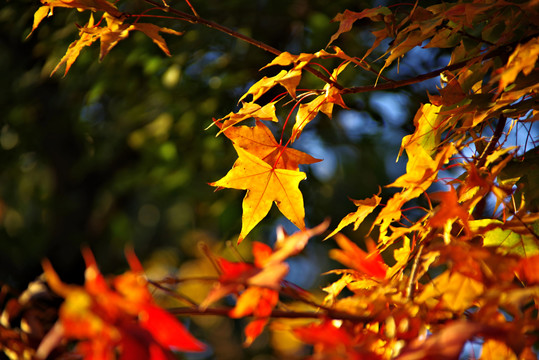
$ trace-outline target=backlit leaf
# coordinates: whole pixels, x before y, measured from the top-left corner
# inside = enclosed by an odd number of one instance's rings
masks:
[[[274,201],[284,216],[301,229],[305,229],[303,197],[298,187],[300,182],[305,179],[305,173],[298,171],[274,168],[262,160],[246,151],[240,147],[235,145],[239,158],[226,176],[210,185],[220,187],[248,190],[243,202],[242,229],[238,241],[240,243],[254,227],[266,216]]]
[[[517,360],[517,357],[514,352],[501,341],[492,339],[488,339],[482,346],[481,351],[481,355],[480,360]]]
[[[485,290],[485,286],[480,282],[464,275],[459,272],[454,272],[447,270],[425,286],[417,301],[421,303],[427,301],[428,299],[441,297],[442,301],[442,306],[448,308],[453,311],[459,313],[469,308],[474,302]]]
[[[539,254],[539,242],[536,237],[530,234],[520,234],[510,230],[504,230],[500,228],[497,228],[487,232],[483,236],[483,246],[495,246],[502,253],[514,254],[525,257],[533,256]]]
[[[225,121],[220,127],[220,133],[230,128],[238,123],[247,119],[254,118],[258,120],[266,120],[271,121],[278,122],[278,119],[275,113],[275,103],[269,103],[263,106],[261,106],[255,103],[250,102],[248,103],[242,103],[242,108],[236,113],[232,112],[220,120]]]
[[[380,204],[381,198],[375,194],[373,197],[363,200],[352,200],[358,208],[354,213],[350,213],[343,218],[335,230],[330,233],[325,239],[327,239],[334,235],[342,229],[352,223],[354,223],[354,230],[357,230],[359,226],[368,215]]]
[[[137,358],[151,360],[166,359],[171,357],[171,350],[182,351],[202,351],[206,347],[191,335],[177,319],[156,305],[147,287],[147,283],[141,271],[140,264],[134,257],[134,253],[129,253],[130,261],[136,268],[112,279],[111,284],[107,283],[97,266],[94,256],[86,247],[83,254],[87,267],[85,273],[85,286],[68,285],[63,283],[48,260],[43,262],[45,275],[52,290],[66,299],[59,310],[58,324],[50,332],[59,339],[78,340],[77,349],[85,360],[98,359],[114,359],[118,353],[125,358],[133,354],[133,346],[138,350]],[[40,354],[47,357],[52,349],[48,346],[41,347]],[[129,343],[129,348],[123,348]]]
[[[367,18],[374,20],[379,20],[383,18],[383,16],[390,15],[391,11],[386,7],[382,7],[378,6],[380,7],[370,9],[366,9],[360,12],[353,12],[355,11],[346,10],[342,13],[339,14],[331,21],[336,22],[340,22],[338,31],[332,36],[328,45],[328,46],[334,41],[343,33],[350,31],[354,22],[360,19]]]
[[[525,76],[531,73],[536,67],[536,62],[539,56],[539,37],[536,37],[524,44],[518,44],[509,59],[501,74],[501,76],[498,87],[498,92],[502,92],[505,87],[514,82],[517,76],[520,72]]]
[[[353,269],[377,279],[384,279],[388,268],[381,257],[376,247],[372,241],[367,241],[368,253],[363,250],[345,236],[339,233],[334,236],[340,248],[330,250],[330,257]]]
[[[299,164],[310,164],[322,161],[313,157],[308,154],[281,144],[276,141],[270,129],[261,122],[257,120],[254,127],[241,126],[231,127],[221,131],[237,145],[252,154],[263,160],[270,165],[280,169],[299,170]]]
[[[470,215],[463,206],[459,205],[457,194],[452,186],[448,192],[443,192],[433,193],[429,195],[431,200],[438,201],[441,203],[435,215],[430,218],[429,222],[430,226],[443,228],[446,224],[452,220],[459,219],[462,223],[466,231],[467,235],[470,235],[470,231],[468,221]]]
[[[399,156],[405,148],[406,149],[414,144],[422,147],[425,152],[431,156],[438,145],[440,141],[440,134],[444,131],[445,127],[443,125],[445,117],[439,114],[441,107],[430,104],[425,104],[420,107],[415,116],[414,119],[415,130],[413,134],[403,137]]]
[[[153,24],[147,23],[138,23],[131,25],[130,29],[132,29],[140,31],[153,40],[165,54],[169,56],[171,55],[169,50],[163,37],[158,33],[162,32],[175,35],[181,35],[182,33],[169,28],[159,27]]]
[[[301,134],[306,125],[310,123],[320,111],[330,118],[332,117],[333,105],[336,104],[343,108],[347,108],[338,89],[331,84],[326,84],[324,87],[324,92],[313,100],[306,104],[300,104],[298,111],[296,115],[296,120],[293,128],[292,141],[295,141]],[[349,62],[347,61],[333,71],[331,78],[335,81],[339,74],[345,69]],[[339,54],[340,49],[337,48],[337,54]]]

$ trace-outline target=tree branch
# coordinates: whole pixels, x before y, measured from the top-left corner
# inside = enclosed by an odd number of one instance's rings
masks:
[[[497,47],[488,53],[477,56],[415,77],[398,81],[390,81],[382,84],[345,88],[308,64],[304,69],[329,84],[340,90],[342,94],[359,93],[383,90],[395,89],[417,83],[439,76],[442,72],[455,70],[466,66],[470,61],[478,59],[487,60],[496,56],[508,53],[514,49],[517,44],[525,42],[538,34],[533,34],[516,42]],[[274,55],[278,56],[283,52],[265,43],[245,35],[219,24],[196,15],[189,14],[153,0],[143,0],[146,2],[165,12],[171,13],[175,15],[180,19],[195,24],[200,24],[219,31],[246,42]]]
[[[257,40],[214,22],[195,15],[192,15],[159,3],[153,0],[143,0],[146,2],[162,10],[162,11],[172,13],[182,20],[195,24],[200,24],[219,31],[246,42],[274,55],[278,56],[283,52],[263,42]],[[344,88],[342,86],[309,65],[304,68],[309,72],[325,82],[330,84],[340,90]]]
[[[354,315],[342,312],[332,311],[317,312],[311,311],[293,311],[273,310],[269,316],[271,318],[287,318],[291,319],[296,318],[304,318],[317,319],[330,318],[333,320],[346,320],[358,322],[369,322],[374,320],[375,317]],[[193,316],[194,315],[205,315],[228,316],[232,308],[208,308],[206,309],[181,307],[169,309],[167,311],[174,315],[180,316],[185,315]]]
[[[443,67],[425,74],[420,75],[409,79],[374,85],[346,88],[342,90],[341,94],[358,93],[394,89],[425,81],[438,76],[445,71],[452,71],[466,66],[470,61],[482,59],[482,61],[490,59],[501,55],[508,54],[513,51],[516,46],[521,43],[525,43],[537,35],[536,33],[527,37],[515,42],[500,46],[487,53]]]
[[[481,155],[478,161],[476,166],[479,170],[481,168],[485,165],[488,156],[493,153],[502,134],[506,124],[506,116],[502,114],[499,118],[496,128],[493,135],[486,148]]]

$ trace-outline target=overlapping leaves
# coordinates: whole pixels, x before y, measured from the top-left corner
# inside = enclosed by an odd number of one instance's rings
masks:
[[[245,126],[230,128],[225,131],[225,135],[233,140],[235,148],[238,154],[238,159],[226,176],[219,180],[209,184],[221,188],[229,188],[247,190],[243,203],[242,229],[237,242],[241,242],[250,231],[266,216],[274,202],[282,213],[293,223],[301,229],[305,229],[303,197],[299,189],[299,183],[305,179],[305,173],[299,171],[298,164],[303,163],[312,163],[318,161],[307,154],[279,145],[267,127],[258,121],[256,126],[251,128]]]
[[[47,281],[53,291],[65,299],[59,311],[59,320],[45,338],[37,351],[37,358],[46,358],[56,345],[64,339],[78,340],[77,351],[84,359],[115,359],[118,352],[122,359],[136,358],[141,359],[173,359],[172,349],[183,351],[202,351],[206,347],[193,337],[178,320],[155,304],[148,289],[141,265],[132,251],[127,253],[131,270],[107,282],[99,270],[90,249],[84,249],[83,254],[87,265],[84,286],[69,285],[62,282],[48,261],[44,261],[43,265]]]
[[[231,294],[239,295],[235,306],[230,312],[231,317],[238,318],[250,315],[255,317],[245,329],[246,344],[250,344],[255,338],[259,336],[268,321],[272,311],[279,300],[279,292],[283,286],[283,281],[289,270],[289,265],[285,262],[289,257],[299,254],[305,247],[310,238],[323,232],[329,226],[327,221],[311,229],[305,229],[288,236],[282,228],[278,232],[278,236],[274,250],[264,243],[254,242],[253,249],[254,263],[236,262],[231,262],[223,258],[218,259],[219,268],[221,272],[218,282],[201,305],[203,309],[225,296]]]
[[[53,9],[57,7],[74,8],[80,11],[89,10],[93,12],[103,12],[104,25],[99,25],[103,22],[95,23],[93,14],[91,14],[88,23],[78,29],[80,38],[70,44],[66,53],[57,65],[52,71],[51,75],[57,71],[59,67],[66,64],[64,76],[69,70],[78,57],[82,49],[91,45],[98,40],[100,40],[100,54],[99,58],[101,61],[118,42],[128,37],[131,31],[140,31],[153,40],[161,49],[166,54],[170,57],[170,52],[163,37],[158,33],[162,32],[180,36],[182,33],[172,29],[157,26],[151,23],[133,22],[135,23],[125,23],[128,15],[121,12],[111,3],[105,0],[41,0],[43,5],[35,12],[32,33],[46,17],[53,15]]]

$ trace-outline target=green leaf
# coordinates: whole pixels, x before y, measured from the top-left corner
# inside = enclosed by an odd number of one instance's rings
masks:
[[[539,254],[539,244],[535,237],[531,235],[520,234],[510,230],[504,230],[500,228],[496,228],[485,233],[483,243],[484,246],[496,246],[501,253],[506,254],[513,254],[525,257],[529,257],[534,255]]]

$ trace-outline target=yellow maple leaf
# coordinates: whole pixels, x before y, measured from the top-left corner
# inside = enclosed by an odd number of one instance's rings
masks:
[[[105,0],[41,0],[42,6],[34,13],[34,20],[31,32],[28,36],[29,37],[45,17],[52,16],[54,7],[76,8],[81,11],[83,10],[98,11],[102,11],[120,19],[122,13],[113,4]]]
[[[285,216],[300,229],[305,230],[303,197],[298,187],[300,182],[306,178],[305,173],[295,170],[281,169],[273,167],[261,159],[238,146],[234,145],[239,157],[231,170],[222,179],[209,184],[218,187],[248,190],[243,202],[242,228],[238,239],[238,243],[242,241],[253,228],[266,216],[275,201],[281,213]]]
[[[498,88],[498,93],[501,93],[509,84],[513,83],[519,73],[522,72],[525,76],[531,73],[536,68],[535,65],[539,55],[539,37],[536,37],[524,44],[518,44],[514,51],[511,55],[506,65],[502,70]]]
[[[417,303],[422,303],[437,297],[441,297],[444,306],[455,312],[460,312],[468,309],[485,290],[485,285],[482,283],[457,271],[447,270],[424,287],[422,292],[417,299]]]
[[[297,71],[293,73],[290,71],[281,70],[278,74],[272,77],[267,77],[265,76],[260,80],[251,86],[249,90],[240,98],[240,101],[243,101],[247,96],[252,95],[253,97],[252,102],[256,101],[259,98],[275,85],[280,84],[284,86],[290,94],[291,96],[295,98],[295,90],[300,81],[301,77],[301,71]]]
[[[252,102],[242,103],[242,108],[236,113],[232,112],[227,115],[221,119],[223,123],[218,134],[222,133],[229,128],[245,120],[252,118],[259,120],[264,120],[278,122],[278,119],[276,115],[275,103],[269,103],[263,106]]]
[[[65,54],[60,61],[56,66],[51,73],[51,77],[55,73],[62,64],[66,64],[64,75],[65,76],[69,70],[71,66],[77,58],[84,47],[92,45],[97,39],[99,39],[105,29],[105,28],[94,27],[94,20],[93,15],[91,15],[89,21],[85,26],[80,28],[80,38],[71,43],[68,48]]]
[[[373,197],[363,200],[352,200],[358,208],[355,212],[350,213],[343,218],[335,230],[328,235],[325,239],[327,239],[334,235],[338,232],[343,228],[353,223],[354,223],[354,230],[357,230],[359,226],[363,221],[379,204],[381,200],[380,196],[374,195]]]
[[[441,133],[446,129],[447,125],[443,127],[443,123],[446,117],[440,114],[441,106],[437,106],[430,104],[423,104],[418,110],[414,117],[414,125],[416,129],[413,134],[404,136],[402,140],[402,144],[399,153],[399,157],[404,150],[411,146],[415,146],[417,145],[423,148],[427,154],[432,155],[436,149],[440,142]]]
[[[500,341],[492,339],[488,339],[482,346],[481,356],[480,360],[517,360],[517,356],[515,354],[507,345]]]
[[[337,68],[332,75],[332,80],[336,79],[337,74],[341,72],[346,66],[349,61],[357,62],[336,47],[336,53],[334,54],[321,50],[315,53],[302,53],[298,55],[294,55],[285,51],[279,55],[271,62],[262,68],[263,69],[272,66],[292,66],[291,70],[282,70],[276,75],[272,77],[264,77],[252,86],[240,99],[241,102],[249,95],[253,96],[252,102],[255,101],[275,85],[280,85],[284,87],[292,98],[296,99],[296,89],[300,82],[302,74],[302,70],[307,66],[311,60],[319,58],[337,57],[347,61]],[[333,101],[330,103],[337,103],[345,108],[342,98],[335,93],[337,88],[330,95],[325,87],[325,96]],[[329,112],[325,111],[326,115]]]

